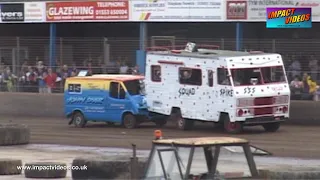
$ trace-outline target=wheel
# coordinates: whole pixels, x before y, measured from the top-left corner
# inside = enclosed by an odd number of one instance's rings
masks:
[[[270,132],[276,132],[280,127],[280,123],[278,122],[276,123],[272,123],[264,124],[263,127],[265,130],[265,131]]]
[[[137,121],[136,117],[134,115],[130,114],[125,114],[123,118],[123,124],[125,128],[131,129],[136,128],[138,124]]]
[[[231,123],[230,119],[228,115],[225,115],[224,122],[224,129],[227,133],[236,134],[242,132],[243,128],[243,127],[242,123],[238,121],[232,122]]]
[[[84,117],[82,113],[80,112],[76,112],[73,116],[73,125],[74,123],[75,127],[79,127],[81,128],[85,127],[85,126],[87,122]]]
[[[162,127],[166,125],[167,121],[166,119],[163,119],[155,121],[156,126],[161,128]]]
[[[160,115],[156,116],[152,118],[151,117],[151,121],[155,123],[157,127],[161,127],[160,128],[166,125],[167,123],[167,117],[165,116],[158,116]]]
[[[192,120],[187,119],[183,118],[180,114],[180,116],[178,116],[176,122],[177,120],[177,128],[181,130],[188,130],[192,129],[193,125],[194,125],[194,121]]]

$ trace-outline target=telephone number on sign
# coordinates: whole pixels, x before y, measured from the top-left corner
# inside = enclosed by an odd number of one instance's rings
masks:
[[[122,15],[124,16],[96,16],[95,19],[100,19],[104,20],[109,19],[125,19],[129,17],[126,15]]]
[[[128,13],[128,11],[127,10],[123,10],[119,9],[121,10],[98,10],[96,11],[96,15],[127,15]]]

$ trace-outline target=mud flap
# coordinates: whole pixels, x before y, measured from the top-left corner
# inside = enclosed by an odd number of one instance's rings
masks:
[[[68,123],[68,125],[71,125],[73,122],[73,118],[71,118]]]

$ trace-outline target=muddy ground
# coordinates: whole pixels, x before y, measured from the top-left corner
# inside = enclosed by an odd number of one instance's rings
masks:
[[[55,118],[27,117],[2,116],[0,119],[0,123],[12,123],[27,124],[31,129],[32,134],[31,143],[52,144],[77,145],[86,146],[117,147],[130,148],[132,143],[136,144],[139,149],[149,149],[151,146],[151,141],[153,138],[153,131],[157,128],[152,124],[143,124],[137,129],[132,129],[128,130],[118,126],[109,126],[104,123],[94,123],[88,124],[86,128],[76,128],[72,126],[68,126],[68,120]],[[267,133],[260,127],[249,127],[245,129],[244,133],[237,135],[228,135],[218,128],[213,128],[213,125],[209,123],[201,123],[197,124],[194,130],[188,131],[175,130],[173,123],[169,123],[163,130],[164,138],[216,136],[231,136],[245,138],[250,140],[251,144],[259,147],[271,152],[276,156],[310,158],[320,158],[319,149],[320,151],[320,126],[292,126],[286,125],[282,126],[278,132],[272,133]]]

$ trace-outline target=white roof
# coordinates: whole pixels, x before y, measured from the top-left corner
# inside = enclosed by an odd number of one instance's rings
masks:
[[[250,56],[265,55],[269,55],[272,53],[254,52],[236,51],[224,50],[220,50],[202,49],[198,49],[198,52],[189,52],[182,50],[178,53],[177,51],[150,51],[147,53],[152,54],[164,55],[179,56],[191,57],[208,58],[212,58],[227,57],[231,57]]]

